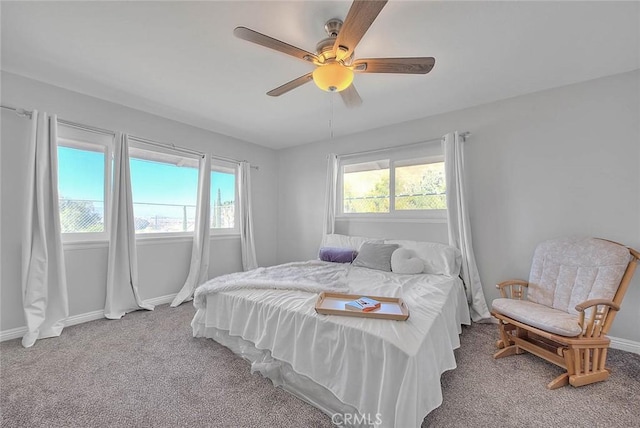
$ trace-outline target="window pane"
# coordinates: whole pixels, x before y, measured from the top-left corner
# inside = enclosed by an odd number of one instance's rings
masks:
[[[211,214],[210,227],[214,229],[233,229],[235,226],[235,191],[236,187],[235,180],[235,173],[231,173],[218,171],[211,171],[211,194],[210,198],[211,204]]]
[[[395,169],[395,210],[415,210],[446,209],[446,192],[444,162],[405,166],[397,166]]]
[[[157,233],[193,231],[195,222],[195,210],[197,197],[198,169],[192,166],[178,166],[193,163],[187,162],[181,156],[163,155],[164,160],[172,159],[172,163],[154,161],[159,157],[153,152],[135,148],[131,152],[130,159],[131,179],[136,233]]]
[[[389,170],[388,161],[382,161],[363,164],[348,165],[344,167],[343,180],[343,213],[385,213],[389,212]]]
[[[58,174],[59,204],[61,227],[62,233],[105,232],[104,220],[105,216],[104,197],[105,176],[104,178],[105,152],[84,150],[62,146],[58,146]]]

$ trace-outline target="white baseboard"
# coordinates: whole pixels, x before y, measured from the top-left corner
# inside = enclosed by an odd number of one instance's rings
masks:
[[[611,348],[625,351],[633,353],[640,355],[640,342],[637,342],[625,339],[614,337],[609,336],[611,341],[611,345],[610,343]]]
[[[82,314],[70,316],[65,320],[65,327],[79,324],[104,318],[104,310],[97,310],[95,311],[89,312]],[[25,326],[3,331],[0,331],[0,342],[20,338],[27,332],[27,327]],[[160,305],[172,302],[177,293],[148,299],[144,302],[154,305]]]
[[[66,319],[64,323],[66,327],[79,324],[104,318],[104,310],[98,310],[82,314],[70,316]]]
[[[27,328],[25,327],[20,327],[12,329],[3,331],[0,332],[0,342],[1,342],[18,338],[22,337],[27,332]]]
[[[149,299],[144,300],[144,302],[154,305],[159,305],[171,303],[177,294],[178,293],[174,293],[174,294],[167,295]]]

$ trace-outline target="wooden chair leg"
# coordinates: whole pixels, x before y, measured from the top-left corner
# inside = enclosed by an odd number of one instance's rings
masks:
[[[606,349],[580,349],[566,348],[562,350],[567,371],[556,378],[547,385],[547,389],[556,389],[569,384],[575,387],[606,380],[609,376],[609,372],[604,366],[606,355]]]
[[[584,348],[575,350],[574,360],[576,361],[576,369],[569,377],[569,382],[572,386],[577,387],[592,383],[598,382],[606,380],[610,376],[610,372],[605,368],[607,348]]]
[[[501,338],[496,342],[496,347],[500,350],[493,355],[494,359],[502,358],[508,356],[518,354],[522,354],[526,352],[515,344],[510,338],[510,334],[508,331],[516,330],[519,337],[523,334],[514,326],[510,324],[504,323],[501,321],[499,324],[499,333]]]
[[[604,371],[585,374],[574,375],[569,377],[569,382],[572,386],[577,387],[589,384],[606,380],[609,376],[609,372],[605,370]]]
[[[518,347],[516,345],[513,345],[506,347],[496,352],[493,356],[494,359],[502,358],[508,356],[522,353],[525,351],[520,352]]]
[[[507,347],[513,344],[509,337],[509,333],[507,333],[507,329],[511,330],[513,329],[511,325],[505,324],[501,321],[498,326],[500,338],[496,344],[498,348],[502,348]]]
[[[557,377],[547,385],[547,388],[551,390],[559,388],[565,386],[569,384],[569,373],[566,372]]]
[[[547,385],[547,388],[551,390],[559,388],[565,386],[569,384],[571,375],[575,374],[575,368],[574,349],[562,348],[562,353],[567,371],[556,378]]]

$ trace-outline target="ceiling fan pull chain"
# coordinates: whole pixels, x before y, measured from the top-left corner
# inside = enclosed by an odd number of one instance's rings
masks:
[[[334,109],[333,105],[334,93],[329,93],[330,101],[330,114],[329,123],[330,135],[330,139],[332,140],[334,136],[333,131],[333,125]]]

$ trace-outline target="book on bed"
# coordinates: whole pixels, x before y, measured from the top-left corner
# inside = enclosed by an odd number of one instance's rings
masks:
[[[373,311],[381,307],[381,303],[376,300],[364,296],[357,299],[345,303],[345,310],[361,312],[368,312]]]

